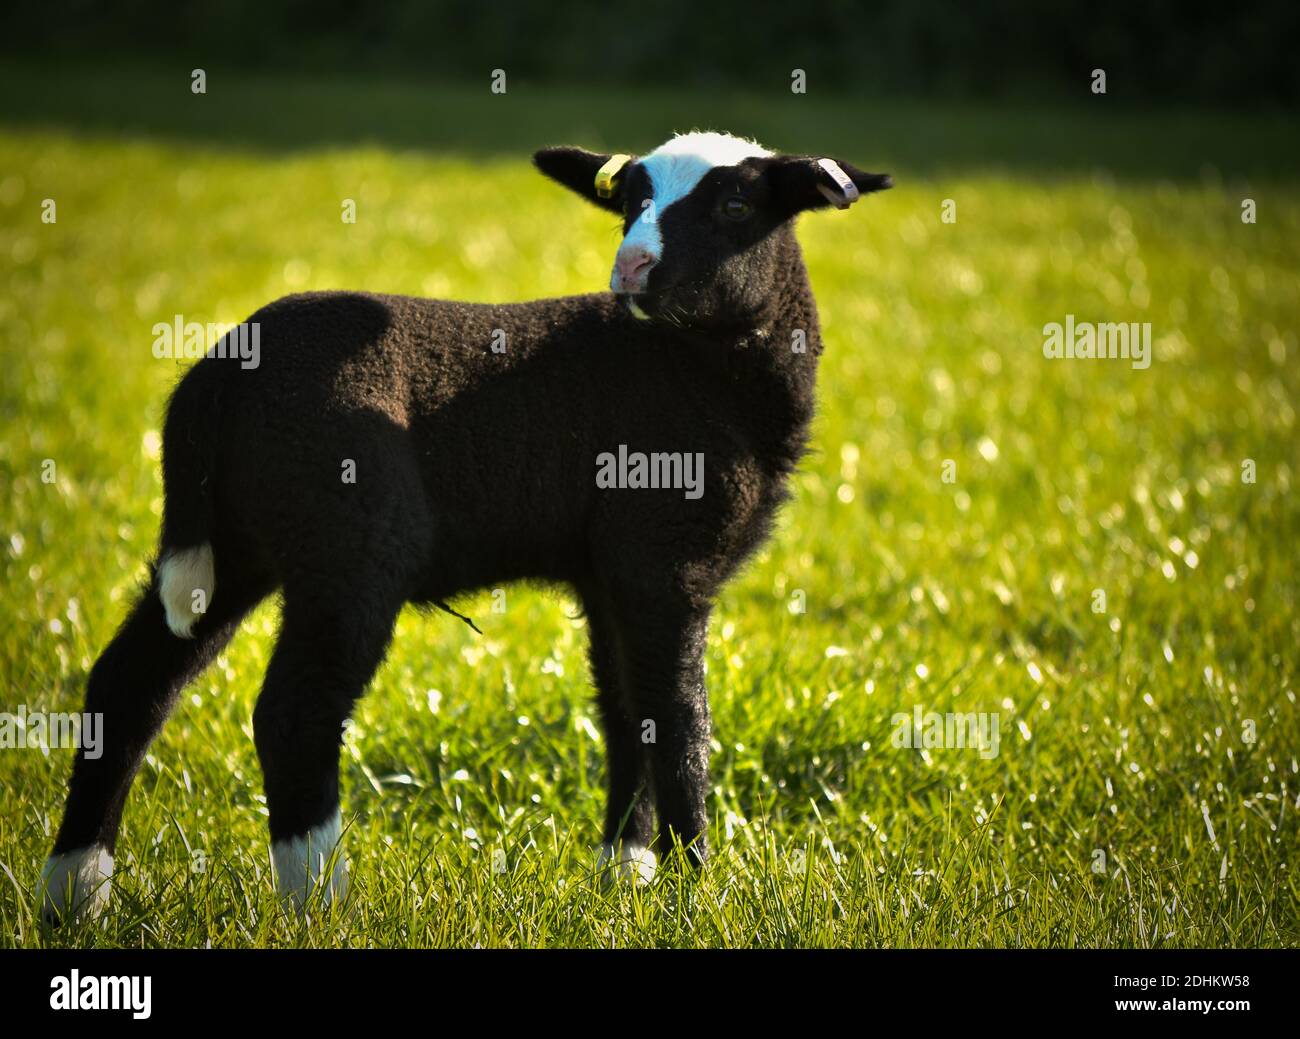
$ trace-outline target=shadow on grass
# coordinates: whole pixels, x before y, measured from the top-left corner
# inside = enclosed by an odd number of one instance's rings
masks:
[[[1300,177],[1300,137],[1294,117],[1282,114],[1134,110],[1117,98],[1084,96],[1074,107],[1054,110],[1036,106],[1032,97],[1021,104],[950,105],[775,90],[769,95],[675,90],[600,82],[587,89],[509,80],[507,94],[491,94],[486,75],[482,85],[307,78],[281,79],[208,67],[206,95],[190,92],[190,68],[61,65],[10,61],[0,63],[0,128],[192,142],[201,146],[281,153],[362,145],[474,157],[520,157],[547,143],[578,143],[595,148],[644,151],[676,132],[693,128],[727,129],[787,151],[825,152],[866,166],[925,175],[974,171],[1239,183],[1248,179],[1286,181]]]

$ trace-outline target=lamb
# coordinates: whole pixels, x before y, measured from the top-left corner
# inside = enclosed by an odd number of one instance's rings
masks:
[[[252,720],[263,773],[277,890],[292,905],[343,898],[348,872],[341,850],[338,760],[343,724],[383,658],[402,605],[442,605],[459,594],[526,578],[572,587],[589,621],[591,669],[608,749],[608,797],[599,862],[611,873],[648,881],[663,855],[694,868],[705,862],[710,716],[702,664],[711,606],[721,586],[764,540],[808,439],[821,340],[815,303],[794,231],[795,216],[892,186],[890,179],[835,160],[777,154],[728,134],[690,132],[639,158],[555,146],[533,156],[541,172],[624,221],[608,292],[503,306],[340,291],[301,293],[271,303],[248,319],[260,329],[261,363],[247,368],[216,347],[189,369],[173,393],[164,426],[162,531],[150,583],[90,673],[84,710],[105,716],[102,754],[75,760],[64,816],[37,894],[47,919],[78,918],[101,911],[108,898],[115,842],[128,789],[148,747],[183,689],[226,644],[247,612],[278,589],[283,597],[281,628]],[[597,478],[610,459],[634,453],[698,461],[699,493],[663,484]]]

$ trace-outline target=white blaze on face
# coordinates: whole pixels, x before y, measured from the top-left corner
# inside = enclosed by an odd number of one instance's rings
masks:
[[[746,159],[769,156],[773,153],[752,142],[721,133],[697,133],[676,136],[639,161],[650,178],[652,204],[637,216],[620,246],[619,254],[638,248],[646,250],[657,262],[662,256],[663,244],[657,223],[668,207],[691,192],[711,169],[738,165]],[[611,289],[619,292],[617,259],[611,278]]]

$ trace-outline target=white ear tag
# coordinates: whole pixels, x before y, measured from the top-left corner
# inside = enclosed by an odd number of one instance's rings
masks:
[[[838,193],[828,185],[818,183],[818,190],[834,205],[839,209],[846,209],[860,197],[859,190],[852,180],[835,161],[827,158],[817,160],[818,164],[835,182],[839,189]]]

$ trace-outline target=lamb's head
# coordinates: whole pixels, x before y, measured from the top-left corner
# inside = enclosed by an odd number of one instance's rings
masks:
[[[803,211],[831,206],[846,208],[862,194],[891,187],[890,176],[863,172],[843,161],[819,157],[774,154],[752,142],[720,133],[692,133],[677,136],[643,157],[602,154],[571,147],[542,149],[533,158],[541,171],[583,197],[622,216],[624,236],[614,262],[610,286],[636,316],[700,327],[744,324],[761,315],[798,254],[793,237],[793,218]]]

